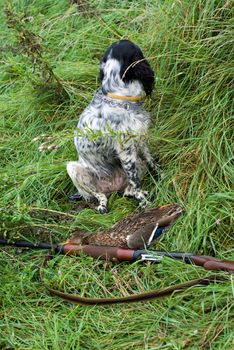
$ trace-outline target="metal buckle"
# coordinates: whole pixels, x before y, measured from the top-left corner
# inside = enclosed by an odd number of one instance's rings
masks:
[[[163,256],[159,255],[146,254],[142,254],[141,256],[141,260],[143,261],[147,260],[145,261],[152,261],[161,262],[163,258]]]

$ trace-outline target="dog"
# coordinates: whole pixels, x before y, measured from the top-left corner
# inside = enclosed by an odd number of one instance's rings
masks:
[[[81,196],[86,200],[97,199],[98,203],[97,210],[101,213],[107,213],[107,197],[114,192],[124,192],[124,196],[131,196],[137,199],[141,207],[145,207],[147,203],[146,197],[140,186],[140,179],[147,165],[158,172],[159,166],[153,159],[150,153],[145,140],[150,123],[150,114],[143,109],[143,101],[144,95],[149,96],[153,90],[155,81],[154,73],[149,63],[144,57],[140,48],[131,41],[125,39],[114,43],[107,49],[100,62],[100,75],[101,87],[96,93],[92,101],[80,116],[74,138],[75,145],[80,160],[67,163],[67,171],[78,192],[74,197]]]

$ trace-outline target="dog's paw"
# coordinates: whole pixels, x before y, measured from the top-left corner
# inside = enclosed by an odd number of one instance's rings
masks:
[[[149,203],[150,202],[146,199],[145,195],[147,194],[145,192],[147,191],[136,191],[134,195],[135,198],[139,201],[139,205],[142,209],[146,207]]]
[[[151,203],[146,199],[144,200],[139,201],[139,207],[142,209],[144,209]]]
[[[97,210],[100,214],[104,214],[108,212],[106,211],[108,211],[106,206],[102,205],[100,205],[96,208]]]
[[[134,197],[134,191],[132,187],[131,186],[127,186],[124,192],[123,196],[126,197]]]
[[[135,191],[132,187],[128,186],[125,190],[123,194],[123,196],[130,197],[136,197],[136,192],[137,194],[136,189]],[[149,195],[148,194],[148,191],[139,191],[145,196]]]

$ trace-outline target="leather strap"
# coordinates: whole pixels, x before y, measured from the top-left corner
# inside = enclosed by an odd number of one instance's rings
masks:
[[[44,281],[44,275],[42,269],[46,267],[47,261],[53,257],[51,255],[47,255],[44,259],[40,267],[39,271],[40,275],[40,279],[45,288],[53,295],[55,295],[67,301],[83,305],[105,305],[125,303],[139,302],[148,301],[154,299],[158,299],[166,296],[170,296],[174,292],[180,292],[194,286],[206,286],[211,283],[225,281],[228,279],[223,276],[217,275],[213,275],[202,278],[194,279],[184,283],[175,285],[159,290],[153,290],[149,292],[139,294],[135,294],[124,297],[114,298],[88,298],[77,295],[72,294],[68,294],[52,288],[47,285]]]

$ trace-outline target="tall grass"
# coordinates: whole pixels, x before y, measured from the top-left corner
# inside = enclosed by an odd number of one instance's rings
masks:
[[[23,28],[40,38],[43,49],[42,57],[62,84],[65,94],[58,94],[54,82],[43,80],[43,66],[36,67],[21,45],[15,27],[8,28],[6,14],[0,13],[1,46],[0,85],[0,164],[1,189],[0,208],[1,236],[39,240],[64,241],[76,227],[93,232],[101,228],[106,228],[137,208],[137,202],[113,194],[109,202],[110,212],[102,216],[90,208],[79,210],[79,206],[69,203],[67,197],[74,189],[66,173],[65,165],[68,160],[77,159],[73,143],[73,131],[80,113],[89,102],[99,83],[97,79],[99,59],[107,46],[120,38],[128,38],[140,45],[155,71],[157,79],[156,89],[146,105],[153,118],[149,137],[151,151],[161,164],[165,175],[163,179],[157,182],[149,172],[143,180],[143,187],[149,190],[152,206],[175,201],[185,208],[185,215],[163,239],[158,248],[170,250],[189,250],[228,259],[234,259],[233,234],[233,173],[233,1],[180,1],[101,1],[94,0],[79,2],[41,0],[33,1],[11,1],[11,9],[22,21]],[[26,252],[19,254],[10,248],[0,252],[1,275],[0,347],[6,349],[233,349],[233,281],[210,286],[204,289],[194,289],[168,299],[135,305],[89,308],[69,305],[47,295],[38,281],[37,267],[44,253]],[[76,259],[59,257],[56,266],[50,266],[47,276],[52,284],[71,292],[84,293],[91,296],[104,295],[113,296],[159,288],[206,274],[204,270],[165,259],[159,266],[148,265],[104,264],[83,256]],[[39,152],[38,144],[32,140],[42,134],[49,134],[60,148],[49,152]]]

